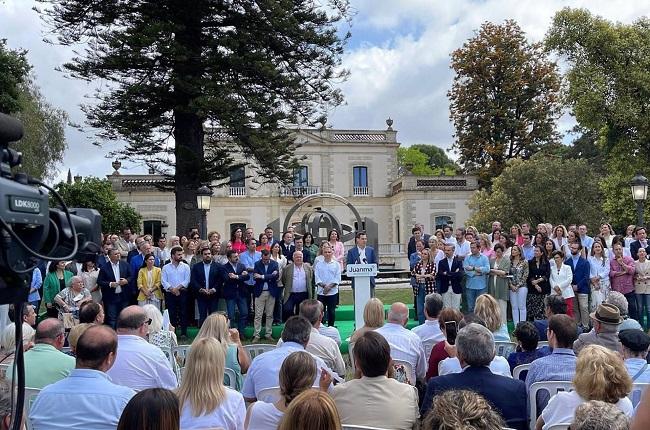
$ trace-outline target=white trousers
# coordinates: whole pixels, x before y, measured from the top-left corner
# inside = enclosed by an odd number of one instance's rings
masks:
[[[520,287],[516,292],[510,291],[510,300],[513,318],[513,322],[515,326],[522,321],[526,321],[527,316],[526,301],[528,291],[528,287]]]

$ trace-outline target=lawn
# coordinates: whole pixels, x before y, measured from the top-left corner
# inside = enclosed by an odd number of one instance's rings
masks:
[[[395,302],[403,302],[407,304],[413,304],[413,293],[412,289],[408,288],[406,289],[376,289],[375,292],[377,298],[381,300],[384,305],[389,305]],[[345,290],[339,292],[340,296],[339,301],[340,305],[353,305],[353,296],[351,290]]]

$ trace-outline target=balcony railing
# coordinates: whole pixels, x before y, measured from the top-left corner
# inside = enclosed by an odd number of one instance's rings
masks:
[[[320,187],[316,186],[301,186],[297,187],[291,186],[281,186],[279,191],[281,197],[300,197],[312,195],[320,193]]]
[[[246,196],[246,187],[231,187],[233,186],[229,187],[229,196],[232,197],[242,197]]]
[[[353,195],[356,196],[368,196],[369,194],[369,188],[367,187],[353,187]]]

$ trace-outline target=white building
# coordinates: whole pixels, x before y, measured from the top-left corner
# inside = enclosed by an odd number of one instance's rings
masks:
[[[381,258],[404,257],[406,243],[411,235],[411,229],[416,221],[423,224],[428,234],[448,223],[463,226],[470,214],[467,202],[478,187],[477,178],[472,176],[417,176],[399,173],[397,162],[397,132],[390,127],[384,130],[295,129],[295,139],[300,145],[295,155],[305,157],[295,175],[293,187],[270,184],[259,185],[245,176],[254,176],[254,170],[232,171],[230,185],[215,189],[208,215],[208,230],[218,230],[225,239],[234,226],[252,226],[257,234],[277,218],[282,225],[288,212],[300,197],[324,192],[337,194],[355,206],[361,216],[374,220],[379,226],[379,254]],[[174,195],[170,192],[161,192],[153,186],[164,178],[158,175],[122,175],[116,170],[108,178],[121,201],[131,204],[144,218],[144,231],[156,235],[176,232]],[[344,204],[331,199],[318,199],[294,214],[290,224],[299,223],[304,214],[312,208],[319,207],[332,213],[343,223],[356,227],[354,216]]]

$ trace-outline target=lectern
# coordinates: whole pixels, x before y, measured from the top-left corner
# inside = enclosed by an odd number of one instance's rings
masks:
[[[371,298],[370,285],[370,277],[376,277],[377,273],[377,264],[348,264],[346,275],[350,278],[355,278],[354,285],[354,303],[355,329],[358,329],[364,326],[363,314],[365,305]]]

